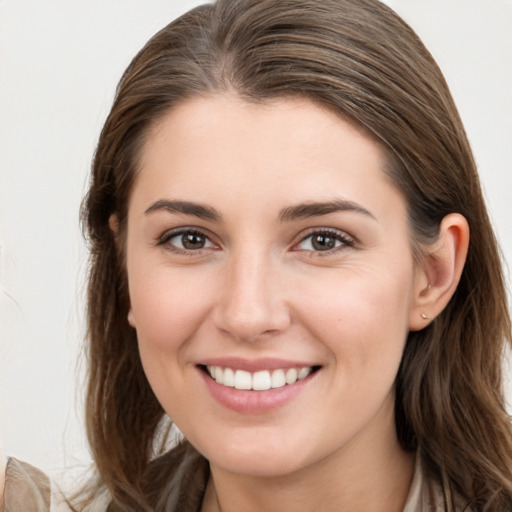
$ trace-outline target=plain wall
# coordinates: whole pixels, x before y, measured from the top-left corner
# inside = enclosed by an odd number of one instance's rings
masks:
[[[90,0],[83,2],[64,0],[0,0],[0,377],[1,411],[0,430],[5,452],[52,472],[88,458],[82,415],[83,371],[78,363],[83,334],[83,273],[87,258],[78,223],[78,207],[87,184],[87,174],[95,143],[111,102],[117,80],[133,55],[153,33],[190,7],[204,2],[177,0]],[[392,0],[388,2],[416,29],[438,61],[450,85],[474,149],[491,215],[507,260],[512,263],[512,232],[510,228],[512,195],[512,2],[508,0]]]

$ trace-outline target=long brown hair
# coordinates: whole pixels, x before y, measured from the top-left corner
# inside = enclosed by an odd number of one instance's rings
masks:
[[[148,128],[179,102],[189,97],[231,91],[248,101],[261,102],[276,97],[303,96],[365,127],[388,149],[389,163],[387,171],[407,200],[414,248],[418,242],[435,239],[442,217],[456,211],[467,219],[471,232],[469,254],[458,288],[445,310],[427,328],[409,335],[396,383],[396,428],[404,450],[419,450],[428,473],[443,484],[449,508],[455,494],[475,509],[512,509],[512,434],[502,392],[501,362],[505,345],[512,338],[498,248],[485,207],[474,162],[465,132],[441,71],[412,29],[387,7],[375,0],[223,0],[189,11],[156,34],[135,57],[121,79],[112,108],[102,131],[93,163],[90,189],[82,207],[83,223],[91,248],[88,300],[89,383],[87,393],[87,432],[99,475],[112,497],[111,510],[154,510],[167,484],[165,472],[149,482],[147,477],[164,412],[148,384],[139,358],[136,335],[126,320],[129,302],[123,259],[123,241],[130,190],[138,168],[138,160]],[[119,221],[117,241],[109,227],[109,219],[114,213]]]

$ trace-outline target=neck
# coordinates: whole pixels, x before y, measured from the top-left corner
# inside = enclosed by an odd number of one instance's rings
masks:
[[[290,474],[268,477],[240,475],[227,472],[211,464],[211,474],[204,500],[202,512],[232,512],[242,510],[246,512],[264,511],[269,512],[310,512],[318,510],[325,512],[358,512],[362,510],[366,512],[401,512],[406,501],[412,478],[414,466],[414,456],[403,451],[397,441],[393,422],[387,441],[383,443],[382,435],[378,435],[373,443],[367,438],[357,440],[324,459]]]

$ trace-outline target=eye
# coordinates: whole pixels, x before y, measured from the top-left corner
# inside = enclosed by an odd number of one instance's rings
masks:
[[[338,231],[322,230],[318,230],[313,232],[312,232],[306,236],[295,246],[295,250],[322,252],[332,251],[345,246],[352,247],[354,244],[353,240]]]
[[[185,230],[175,231],[164,235],[159,241],[159,245],[168,245],[171,249],[181,251],[199,251],[203,249],[214,248],[217,246],[208,238],[208,236],[200,231],[189,229]]]

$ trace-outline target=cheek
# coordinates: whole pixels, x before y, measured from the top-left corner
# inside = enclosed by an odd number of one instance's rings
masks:
[[[141,349],[165,352],[176,350],[187,341],[207,314],[210,301],[207,290],[204,286],[204,276],[185,272],[173,272],[168,269],[160,270],[154,267],[152,271],[141,273],[135,265],[133,272],[129,272],[129,283],[132,323],[136,329]]]
[[[189,362],[188,347],[207,316],[211,299],[204,289],[204,278],[194,278],[178,272],[174,273],[168,269],[164,272],[155,270],[154,275],[147,273],[143,276],[136,271],[129,273],[129,282],[132,314],[136,328],[140,357],[147,378],[157,398],[168,415],[182,420],[190,415],[188,397],[190,392],[182,375]]]
[[[366,367],[372,367],[372,371],[398,368],[408,331],[409,314],[412,297],[412,266],[407,265],[399,269],[388,268],[386,273],[379,268],[365,268],[363,272],[340,271],[334,280],[331,276],[326,276],[324,282],[316,280],[315,284],[307,283],[308,297],[302,304],[303,318],[307,318],[308,329],[327,345],[337,363],[353,376]]]

